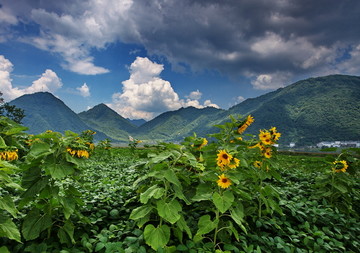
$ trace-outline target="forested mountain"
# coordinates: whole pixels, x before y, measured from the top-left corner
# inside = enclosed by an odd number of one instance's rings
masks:
[[[87,129],[93,129],[98,132],[97,139],[108,136],[117,141],[126,142],[129,135],[149,142],[164,141],[181,141],[184,137],[192,135],[195,131],[199,137],[218,130],[213,125],[222,123],[229,120],[229,115],[245,115],[252,114],[256,120],[248,129],[248,133],[257,134],[260,129],[267,129],[275,125],[282,134],[280,143],[286,143],[293,142],[306,145],[314,144],[320,141],[343,140],[360,140],[360,76],[332,75],[327,77],[310,78],[255,98],[248,99],[239,104],[234,106],[227,110],[223,110],[210,107],[199,109],[193,107],[181,108],[175,111],[166,112],[139,126],[133,124],[102,103],[87,111],[77,115],[72,111],[61,101],[49,93],[43,92],[22,96],[9,103],[25,110],[24,125],[30,128],[30,132],[37,133],[50,129],[56,131],[62,132],[69,129],[76,132],[80,132]],[[102,131],[107,135],[101,135]]]
[[[249,99],[227,110],[229,114],[251,114],[255,117],[255,121],[249,130],[253,132],[258,129],[276,126],[279,131],[283,133],[282,141],[288,142],[291,141],[296,143],[311,144],[321,141],[342,140],[360,140],[360,77],[339,75],[334,75],[330,76],[313,78],[297,82],[289,86],[253,99]]]
[[[63,133],[68,130],[78,133],[88,129],[95,130],[83,122],[78,115],[74,112],[59,99],[50,93],[48,92],[39,92],[32,94],[27,94],[11,101],[9,104],[13,105],[24,110],[25,116],[22,121],[23,125],[29,128],[28,133],[34,134],[38,134],[47,130],[50,130]],[[105,134],[98,132],[95,139],[102,139],[109,138]]]
[[[128,141],[129,132],[130,133],[134,132],[137,126],[133,124],[128,120],[124,118],[117,113],[113,110],[104,104],[100,104],[87,111],[79,113],[79,117],[88,125],[92,127],[98,131],[104,132],[110,137],[116,140]]]

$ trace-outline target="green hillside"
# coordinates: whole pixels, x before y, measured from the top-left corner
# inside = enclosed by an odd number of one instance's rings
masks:
[[[121,116],[104,104],[100,104],[87,111],[79,113],[79,117],[88,125],[92,126],[95,130],[100,131],[106,133],[110,137],[116,140],[124,141],[128,141],[129,134],[135,131],[137,127],[126,119]]]
[[[191,135],[195,132],[200,135],[204,135],[210,131],[209,130],[215,131],[213,124],[219,121],[219,115],[224,112],[224,110],[208,107],[201,109],[190,107],[185,108],[180,108],[179,110],[166,112],[162,114],[150,121],[142,125],[137,129],[136,134],[137,138],[158,141],[162,140],[181,141],[185,137]]]
[[[22,121],[23,125],[29,128],[28,133],[34,134],[38,134],[47,130],[57,131],[62,133],[67,130],[74,131],[72,132],[80,133],[85,130],[90,129],[94,130],[92,127],[84,123],[75,112],[74,112],[59,99],[50,93],[46,92],[39,92],[37,93],[24,95],[8,103],[24,110],[25,117]],[[99,131],[95,138],[98,139],[104,139],[109,137]]]
[[[255,129],[264,128],[275,126],[283,133],[282,138],[282,142],[293,142],[305,144],[313,144],[320,141],[343,140],[360,140],[360,77],[339,75],[333,75],[324,77],[312,78],[298,82],[286,87],[249,101],[247,100],[229,109],[230,114],[240,113],[243,114],[252,114],[256,120],[253,125],[249,130],[255,131]]]
[[[213,126],[229,120],[229,115],[246,115],[250,114],[255,117],[255,122],[248,129],[247,133],[257,134],[260,129],[267,129],[275,125],[282,134],[280,144],[287,144],[294,141],[297,145],[313,145],[321,141],[346,140],[360,140],[360,76],[332,75],[327,77],[310,78],[255,98],[250,98],[227,110],[223,110],[210,107],[199,109],[193,107],[181,108],[175,111],[166,112],[139,126],[133,124],[102,103],[87,111],[77,115],[61,101],[49,93],[43,92],[22,96],[9,103],[25,110],[24,125],[30,128],[30,133],[39,133],[49,129],[61,132],[68,130],[79,132],[88,129],[92,129],[98,132],[96,139],[112,138],[114,141],[127,142],[129,135],[148,142],[167,141],[181,141],[185,137],[191,135],[196,132],[198,136],[204,136],[219,130]]]

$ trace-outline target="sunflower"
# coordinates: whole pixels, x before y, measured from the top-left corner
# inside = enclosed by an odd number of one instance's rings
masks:
[[[1,151],[0,154],[0,160],[10,161],[17,160],[18,158],[18,152],[17,154],[18,150],[16,148],[15,150],[9,151]]]
[[[248,115],[245,121],[240,125],[239,124],[238,130],[237,130],[239,134],[241,134],[254,122],[254,118],[250,115]]]
[[[281,135],[281,133],[278,133],[276,127],[272,127],[269,131],[270,131],[272,138],[272,139],[276,141],[279,140],[279,139]]]
[[[208,144],[208,140],[205,138],[204,137],[202,142],[197,149],[199,150],[203,147]]]
[[[236,158],[233,158],[228,166],[229,166],[229,168],[233,169],[237,168],[240,164],[240,160]]]
[[[232,184],[230,179],[223,174],[219,176],[218,175],[219,179],[217,181],[218,186],[224,189],[228,188],[231,184]]]
[[[262,164],[262,162],[260,161],[256,161],[253,163],[255,167],[260,168],[261,168]]]
[[[268,148],[265,148],[263,152],[263,156],[266,158],[271,158],[272,154],[272,149],[270,147],[266,147]]]
[[[348,167],[348,165],[346,161],[344,160],[340,160],[342,161],[335,161],[332,163],[336,166],[332,168],[333,172],[338,172],[336,173],[342,172],[346,172],[346,171]]]
[[[223,168],[224,166],[229,165],[232,158],[233,158],[231,154],[229,154],[224,150],[220,150],[217,155],[217,164],[218,166]]]
[[[273,142],[272,137],[270,132],[266,131],[260,131],[259,138],[264,145],[269,145],[273,144]]]
[[[71,149],[70,147],[66,147],[68,148],[66,149],[68,153],[72,156],[76,156],[80,158],[82,157],[89,158],[89,152],[85,150],[79,150]]]

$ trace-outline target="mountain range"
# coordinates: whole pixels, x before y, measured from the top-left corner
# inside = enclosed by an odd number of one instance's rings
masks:
[[[193,107],[181,108],[175,111],[169,111],[162,114],[149,121],[133,122],[123,117],[104,104],[100,104],[87,111],[76,114],[61,101],[50,93],[42,92],[22,96],[9,103],[25,110],[25,116],[22,123],[29,128],[29,133],[36,134],[50,129],[56,131],[63,132],[67,129],[78,133],[87,129],[96,130],[96,140],[108,138],[116,142],[128,142],[129,135],[147,142],[168,141],[179,142],[185,137],[191,135],[195,132],[198,136],[205,136],[218,130],[214,125],[223,123],[229,120],[229,115],[240,115],[245,116],[250,114],[255,117],[255,122],[248,128],[247,133],[257,134],[260,129],[267,129],[275,125],[282,135],[280,144],[292,142],[302,145],[312,145],[320,141],[347,140],[360,140],[360,76],[332,75],[328,76],[306,79],[255,98],[250,98],[226,110],[209,107],[198,109]]]

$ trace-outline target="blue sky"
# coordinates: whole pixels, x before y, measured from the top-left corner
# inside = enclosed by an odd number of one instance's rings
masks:
[[[101,103],[106,104],[123,116],[133,119],[143,118],[148,120],[164,112],[188,106],[202,107],[213,106],[226,109],[248,98],[255,97],[305,78],[333,74],[360,75],[360,25],[360,0],[320,0],[316,1],[304,0],[224,0],[193,1],[187,0],[87,0],[83,1],[0,0],[0,89],[6,102],[24,94],[42,91],[49,91],[62,100],[75,112],[81,112]]]

